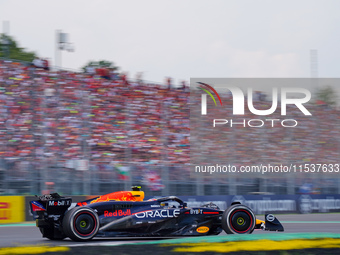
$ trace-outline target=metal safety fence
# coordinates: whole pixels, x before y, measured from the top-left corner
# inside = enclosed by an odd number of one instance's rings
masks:
[[[132,185],[141,185],[143,189],[149,196],[172,195],[235,195],[258,194],[274,194],[278,195],[291,194],[301,194],[301,187],[306,185],[304,179],[297,178],[292,182],[291,176],[279,179],[259,177],[255,178],[227,178],[223,179],[190,177],[186,168],[181,165],[165,166],[166,165],[130,164],[129,168],[124,172],[120,166],[116,166],[111,162],[90,162],[88,170],[80,170],[69,165],[64,162],[55,162],[51,161],[39,162],[34,161],[23,158],[0,159],[0,190],[1,194],[13,195],[20,194],[37,194],[53,192],[57,192],[66,195],[86,195],[103,194],[123,190],[129,190]],[[311,180],[310,185],[314,184],[317,190],[311,190],[306,193],[313,194],[336,194],[340,193],[340,179],[324,178],[313,183]]]

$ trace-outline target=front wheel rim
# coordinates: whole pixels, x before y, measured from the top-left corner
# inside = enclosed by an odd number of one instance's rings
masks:
[[[242,209],[238,209],[231,213],[229,220],[229,223],[233,231],[237,233],[245,233],[252,229],[253,222],[253,218],[249,211]]]

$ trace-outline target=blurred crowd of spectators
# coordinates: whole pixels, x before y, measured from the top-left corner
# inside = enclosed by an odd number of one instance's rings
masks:
[[[333,163],[340,155],[339,141],[340,133],[339,125],[340,119],[339,111],[331,107],[309,104],[308,109],[313,113],[312,117],[302,117],[298,109],[287,109],[295,116],[289,116],[299,121],[299,125],[294,128],[284,128],[280,125],[270,128],[232,128],[228,126],[220,127],[218,132],[212,128],[212,122],[200,120],[200,101],[189,103],[190,93],[185,84],[177,88],[172,88],[170,77],[164,85],[146,83],[141,80],[129,81],[125,75],[116,75],[110,76],[103,72],[81,73],[63,71],[55,72],[39,66],[27,66],[14,62],[0,60],[0,158],[8,160],[25,159],[44,160],[51,162],[65,162],[76,159],[88,159],[92,165],[99,167],[104,162],[108,171],[117,164],[129,163],[137,166],[149,164],[172,167],[178,166],[189,171],[190,155],[190,135],[192,148],[191,155],[193,160],[220,160],[216,162],[244,165],[249,164],[268,163],[272,164],[313,162],[317,163]],[[269,109],[272,104],[263,97],[256,97],[255,108]],[[170,178],[180,178],[187,175],[179,170],[172,172]],[[271,119],[282,119],[279,106]],[[258,119],[265,118],[247,114],[244,119]],[[225,100],[229,113],[232,106],[231,101]],[[190,109],[192,117],[191,132],[189,125]],[[224,111],[223,118],[228,118]]]
[[[48,160],[50,162],[80,159],[88,159],[93,164],[105,162],[113,165],[126,162],[150,164],[189,164],[189,110],[187,106],[189,98],[189,91],[183,87],[176,89],[171,89],[168,84],[161,85],[145,83],[141,81],[127,81],[126,75],[103,76],[103,71],[96,73],[78,73],[62,71],[57,73],[36,65],[27,66],[9,61],[0,61],[0,152],[1,158],[9,160],[26,159]]]
[[[223,107],[215,107],[212,102],[208,102],[208,114],[202,117],[199,105],[201,92],[197,91],[191,94],[192,100],[190,109],[191,119],[191,159],[195,162],[220,162],[220,164],[249,165],[269,164],[280,165],[312,163],[319,164],[332,164],[339,163],[340,151],[340,111],[324,103],[317,104],[313,102],[304,105],[313,116],[305,116],[295,105],[287,105],[287,115],[281,115],[281,107],[279,103],[275,112],[268,116],[261,116],[255,115],[246,110],[244,115],[232,116],[232,102],[230,94],[220,94],[224,103]],[[254,108],[260,110],[270,109],[272,105],[271,100],[264,100],[264,97],[257,97],[254,101]],[[222,125],[217,125],[213,129],[213,119],[226,119],[229,123]],[[283,127],[281,122],[285,120],[284,125],[297,126],[293,127]],[[231,120],[236,124],[231,127]],[[263,127],[251,127],[250,125],[261,126]],[[206,160],[202,161],[204,155]]]

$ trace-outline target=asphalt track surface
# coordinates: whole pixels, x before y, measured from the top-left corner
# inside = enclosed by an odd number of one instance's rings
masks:
[[[164,238],[95,238],[89,242],[83,243],[74,242],[68,238],[61,241],[52,241],[42,237],[38,228],[34,226],[34,223],[28,223],[24,224],[0,225],[0,247],[5,247],[33,245],[64,246],[69,246],[73,247],[89,245],[88,246],[116,245],[149,241],[153,240],[166,239]],[[281,222],[285,229],[285,233],[340,233],[340,214],[338,213],[330,214],[322,214],[276,215]],[[272,232],[257,230],[252,235],[264,234],[271,235],[275,235],[277,232]],[[263,219],[263,216],[259,216],[258,219]]]

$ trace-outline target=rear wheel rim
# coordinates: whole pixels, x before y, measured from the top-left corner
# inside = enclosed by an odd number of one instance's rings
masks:
[[[95,231],[97,224],[95,217],[90,213],[86,212],[82,212],[77,215],[74,220],[74,228],[78,235],[83,236],[89,236]]]

